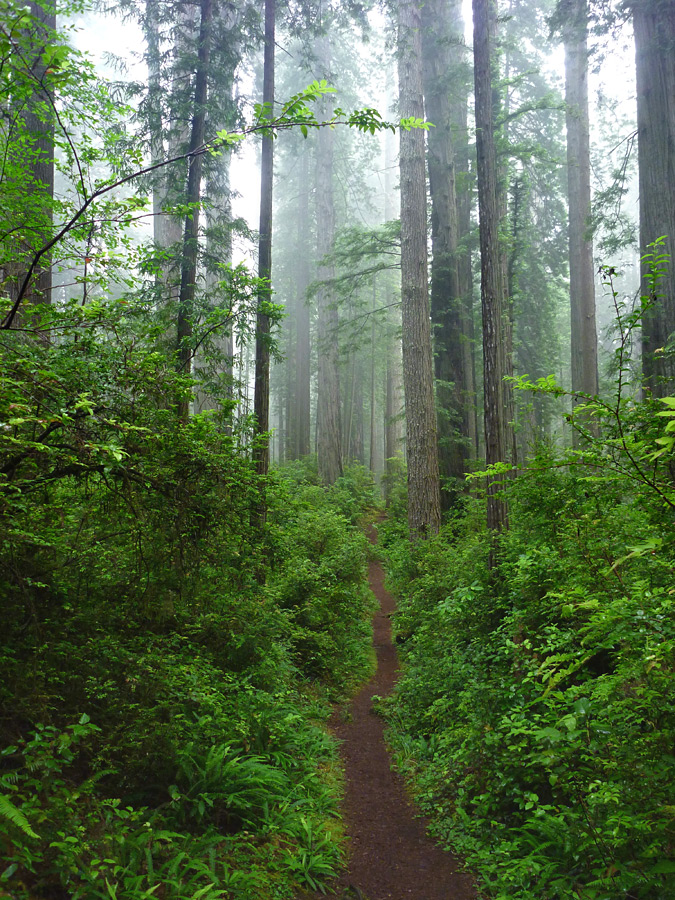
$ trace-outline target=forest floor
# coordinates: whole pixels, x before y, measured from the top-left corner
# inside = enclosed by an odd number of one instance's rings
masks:
[[[341,754],[346,776],[346,795],[343,810],[345,830],[348,836],[348,867],[327,895],[351,900],[474,900],[476,893],[470,877],[462,871],[458,860],[435,844],[427,835],[425,823],[415,808],[400,777],[391,770],[390,756],[384,741],[384,721],[372,709],[372,696],[384,697],[391,693],[398,675],[398,660],[392,639],[390,617],[395,608],[394,600],[384,587],[384,574],[380,563],[373,561],[369,563],[369,584],[380,606],[373,619],[377,669],[375,674],[353,699],[349,707],[336,712],[331,723],[331,731],[341,742]],[[306,894],[301,900],[319,898],[320,894]],[[377,539],[374,528],[370,540]]]

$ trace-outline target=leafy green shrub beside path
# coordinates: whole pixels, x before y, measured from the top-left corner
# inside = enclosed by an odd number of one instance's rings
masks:
[[[482,876],[485,894],[496,899],[667,900],[675,896],[675,588],[672,575],[675,562],[672,517],[658,492],[625,473],[625,456],[610,445],[607,431],[583,453],[560,458],[544,449],[508,488],[511,528],[501,539],[498,568],[488,570],[489,537],[483,528],[481,503],[470,504],[465,518],[445,528],[438,538],[412,548],[393,531],[388,550],[390,579],[400,598],[396,627],[404,658],[404,672],[388,711],[398,762],[413,778],[416,791],[438,837],[458,850]],[[643,405],[624,418],[625,438],[640,444],[643,463],[664,423]],[[648,467],[669,497],[675,496],[663,458],[663,469]]]
[[[339,774],[335,746],[323,726],[330,700],[350,689],[369,671],[369,615],[373,601],[365,581],[366,540],[347,516],[358,518],[349,478],[329,492],[314,483],[309,469],[272,474],[267,491],[270,510],[267,534],[257,543],[248,520],[246,483],[255,479],[245,458],[234,453],[230,439],[205,419],[175,431],[179,443],[157,442],[146,447],[145,464],[172,492],[145,490],[118,473],[61,479],[39,496],[26,494],[21,508],[5,506],[3,597],[7,614],[0,650],[0,892],[20,900],[42,897],[97,898],[234,898],[238,900],[291,897],[294,884],[318,888],[340,865]],[[177,523],[170,503],[177,490],[193,497]]]

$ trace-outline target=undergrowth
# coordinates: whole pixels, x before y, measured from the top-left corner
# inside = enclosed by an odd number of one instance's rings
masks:
[[[472,517],[419,548],[396,544],[389,551],[391,579],[401,598],[395,624],[405,663],[396,695],[387,710],[398,763],[413,779],[422,807],[432,816],[434,835],[466,856],[469,865],[481,875],[486,897],[531,899],[577,897],[586,900],[666,900],[675,896],[675,809],[671,792],[675,774],[675,619],[673,615],[672,550],[637,552],[631,548],[665,540],[668,533],[619,491],[591,484],[570,473],[538,471],[536,477],[524,473],[510,489],[512,530],[502,539],[499,571],[490,574],[486,566],[489,542]]]
[[[637,401],[629,394],[630,334],[641,313],[623,311],[617,302],[616,396],[608,401],[578,396],[572,422],[581,433],[580,448],[564,452],[540,445],[519,475],[502,484],[509,506],[510,529],[495,543],[484,527],[484,502],[475,499],[435,538],[411,546],[396,520],[384,536],[390,582],[400,599],[394,625],[405,663],[395,696],[385,704],[398,763],[411,778],[422,807],[431,817],[436,837],[462,854],[480,877],[483,895],[500,900],[516,897],[520,900],[672,900],[675,896],[675,590],[674,469],[675,398]],[[563,394],[550,378],[533,385],[524,378],[521,388]],[[652,263],[657,271],[664,261],[656,246]]]
[[[123,470],[57,480],[36,493],[14,491],[18,478],[5,489],[1,571],[4,611],[0,658],[0,892],[17,900],[60,897],[138,900],[146,898],[258,900],[291,897],[298,884],[318,890],[339,870],[342,858],[338,802],[342,783],[334,742],[324,727],[331,700],[343,696],[368,674],[372,598],[365,581],[367,543],[358,525],[373,499],[372,482],[355,468],[329,490],[318,485],[311,464],[273,473],[267,482],[268,522],[262,537],[254,531],[248,511],[256,487],[251,466],[214,424],[203,418],[175,430],[173,443],[158,431],[146,448],[145,465],[152,487],[125,477]],[[35,453],[23,484],[35,483]]]

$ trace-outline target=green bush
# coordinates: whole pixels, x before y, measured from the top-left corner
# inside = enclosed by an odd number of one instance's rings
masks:
[[[654,512],[654,504],[618,475],[600,480],[591,469],[552,467],[553,457],[545,451],[509,488],[511,528],[501,541],[498,569],[490,571],[486,565],[489,542],[471,517],[419,548],[395,543],[389,550],[391,579],[401,598],[395,623],[406,662],[395,700],[387,707],[399,763],[413,776],[422,805],[433,817],[435,834],[464,853],[483,878],[486,894],[496,898],[582,898],[586,900],[615,900],[626,897],[660,900],[675,897],[675,810],[671,800],[675,773],[675,623],[672,581],[672,525]]]
[[[238,432],[222,415],[201,414],[181,424],[175,410],[190,381],[175,374],[172,352],[162,350],[161,331],[148,304],[130,299],[128,303],[44,310],[60,339],[44,344],[10,333],[0,363],[0,580],[4,614],[0,648],[0,848],[0,888],[19,900],[65,895],[75,897],[263,898],[288,896],[299,882],[316,889],[335,872],[340,860],[337,800],[340,789],[334,742],[324,732],[329,699],[344,694],[369,671],[371,595],[366,586],[366,541],[356,526],[372,502],[372,482],[359,470],[328,491],[317,485],[310,466],[296,466],[261,482],[250,459],[248,425]],[[270,511],[263,531],[254,516],[263,486]]]

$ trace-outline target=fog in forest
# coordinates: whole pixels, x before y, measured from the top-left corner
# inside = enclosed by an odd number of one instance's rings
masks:
[[[385,459],[406,454],[401,364],[397,363],[400,287],[396,282],[398,239],[394,232],[399,213],[398,139],[389,132],[362,136],[337,128],[330,160],[330,196],[326,198],[332,233],[327,260],[329,325],[318,312],[318,219],[317,176],[319,134],[290,133],[275,144],[272,287],[281,315],[275,326],[277,357],[271,369],[271,456],[277,463],[298,457],[298,447],[317,450],[318,369],[322,343],[335,350],[342,460],[370,466],[380,480],[385,471]],[[553,374],[565,389],[572,388],[568,279],[564,21],[554,22],[555,4],[512,3],[502,11],[495,52],[501,80],[499,104],[507,120],[499,137],[502,247],[511,325],[508,373],[533,379]],[[441,23],[422,22],[423,31],[446,35],[422,46],[424,92],[442,83],[455,107],[446,122],[434,123],[427,97],[425,115],[447,146],[428,149],[439,156],[457,209],[464,203],[468,217],[453,239],[466,266],[465,322],[455,336],[457,347],[443,351],[443,312],[431,317],[436,382],[456,385],[452,363],[441,357],[462,352],[472,373],[461,400],[436,390],[447,478],[456,478],[483,456],[480,292],[473,94],[471,81],[472,3],[454,3]],[[608,380],[616,345],[614,307],[599,271],[600,264],[619,268],[621,297],[633,303],[639,292],[638,200],[634,50],[630,20],[609,25],[593,19],[587,37],[591,204],[585,219],[593,255],[598,376]],[[324,78],[337,91],[326,106],[375,107],[385,119],[396,120],[398,103],[395,21],[391,9],[321,9],[304,13],[318,34],[310,41],[291,10],[276,34],[276,104],[280,104],[314,80]],[[143,104],[143,81],[148,80],[147,18],[153,11],[122,4],[73,16],[75,45],[91,54],[102,77],[116,80],[135,108]],[[222,191],[216,199],[233,221],[225,258],[257,270],[260,191],[260,139],[254,136],[232,148],[222,166]],[[511,408],[516,435],[513,453],[525,459],[533,440],[570,441],[562,404],[527,396]],[[227,91],[233,117],[251,123],[253,105],[262,98],[262,53],[253,31],[237,49]],[[242,417],[253,411],[255,356],[250,322],[232,333],[232,382]],[[166,77],[179,62],[175,21],[167,20],[157,30]],[[434,279],[433,221],[450,213],[436,211],[427,173],[429,279]],[[464,416],[464,432],[452,438],[458,415]],[[316,45],[326,27],[330,32],[327,50]],[[136,120],[126,126],[141,138],[141,123]],[[197,12],[187,22],[196,39]],[[453,470],[452,453],[462,462]],[[227,118],[209,124],[217,130]],[[439,220],[439,234],[450,225]],[[309,328],[309,340],[297,332]],[[301,408],[309,403],[309,420]]]
[[[258,0],[0,0],[0,896],[18,900],[506,900],[675,900],[675,263],[675,0]]]

